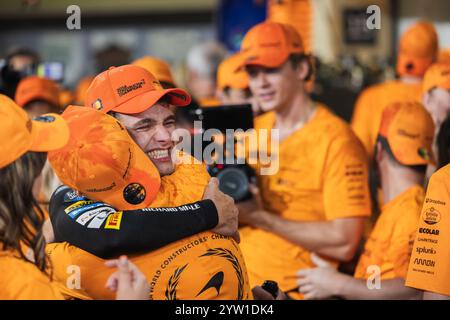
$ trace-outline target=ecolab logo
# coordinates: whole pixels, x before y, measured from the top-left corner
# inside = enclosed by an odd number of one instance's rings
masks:
[[[125,85],[118,88],[117,91],[118,95],[121,96],[122,96],[132,91],[142,88],[142,87],[145,83],[145,81],[143,78],[142,80],[129,86]]]
[[[425,234],[436,235],[436,236],[439,235],[439,230],[432,229],[426,228],[419,228],[419,233]]]

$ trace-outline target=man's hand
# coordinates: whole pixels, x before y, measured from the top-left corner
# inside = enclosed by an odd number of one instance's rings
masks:
[[[108,278],[106,285],[110,290],[116,292],[116,300],[148,300],[149,298],[150,287],[145,276],[142,273],[135,265],[128,260],[126,256],[122,256],[118,259],[114,260],[109,260],[105,262],[106,266],[119,269]]]
[[[252,199],[249,200],[240,204],[239,205],[239,223],[242,225],[247,225],[258,228],[264,229],[264,226],[270,224],[270,220],[271,214],[264,209],[262,201],[259,190],[259,188],[254,185],[250,185],[249,189],[252,194]]]
[[[217,178],[211,178],[209,183],[205,190],[204,194],[203,199],[208,199],[213,201],[216,207],[218,214],[218,219],[219,221],[216,227],[212,231],[219,234],[226,236],[232,236],[239,244],[240,238],[238,230],[238,216],[239,212],[235,204],[233,199],[219,190],[219,182]]]
[[[299,286],[299,292],[304,295],[305,300],[327,299],[337,295],[340,290],[340,287],[344,285],[345,281],[346,275],[341,274],[324,260],[320,258],[316,255],[312,253],[311,258],[312,262],[316,264],[317,268],[311,269],[302,269],[297,274],[298,278],[297,282]]]

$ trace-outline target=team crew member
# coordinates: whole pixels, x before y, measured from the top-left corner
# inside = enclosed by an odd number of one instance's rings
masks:
[[[239,54],[234,54],[220,63],[217,74],[217,92],[216,94],[223,105],[240,104],[250,103],[251,94],[248,82],[248,76],[245,71],[239,68],[242,64],[242,56]]]
[[[153,74],[156,79],[160,82],[161,86],[165,89],[174,88],[176,87],[174,79],[169,64],[165,61],[161,59],[151,56],[144,56],[132,62],[133,65],[139,66],[145,69],[152,74]]]
[[[42,233],[42,228],[44,216],[37,203],[36,196],[39,192],[39,176],[46,160],[46,152],[61,148],[66,144],[69,138],[69,130],[64,120],[55,114],[46,114],[32,121],[22,109],[6,96],[0,95],[0,114],[3,120],[0,129],[0,136],[3,142],[0,149],[2,155],[0,159],[0,176],[2,183],[0,194],[0,267],[0,299],[14,299],[21,300],[40,299],[63,299],[57,284],[53,282],[49,276],[47,258],[44,251],[45,242]],[[119,262],[110,262],[110,266],[117,266],[120,270],[115,274],[117,298],[143,299],[148,291],[147,287],[140,272],[123,257]],[[33,253],[30,258],[23,250],[27,246]],[[14,197],[10,196],[13,189]],[[133,287],[139,290],[129,290]],[[129,279],[131,274],[134,280]]]
[[[18,105],[24,108],[27,113],[32,117],[36,117],[46,113],[60,113],[61,110],[60,105],[60,90],[57,83],[49,79],[36,76],[30,76],[23,79],[19,84],[16,91],[15,100]]]
[[[420,298],[420,292],[404,286],[410,256],[425,193],[423,186],[427,164],[432,162],[431,152],[434,129],[433,121],[423,106],[417,103],[397,103],[386,108],[382,116],[382,121],[377,140],[377,146],[375,157],[380,177],[383,195],[387,202],[382,208],[381,213],[360,257],[354,277],[339,272],[323,263],[318,262],[319,268],[299,271],[298,277],[299,290],[309,299],[323,299],[335,296],[347,299],[407,299]],[[379,277],[380,281],[380,287],[375,290],[368,289],[367,280]]]
[[[95,214],[97,205],[77,201],[77,193],[69,188],[63,188],[58,190],[52,198],[50,206],[50,213],[56,241],[68,241],[74,245],[103,258],[116,256],[126,252],[134,252],[151,251],[177,240],[208,230],[224,235],[235,235],[237,228],[237,211],[231,199],[217,189],[205,196],[205,200],[199,199],[180,204],[193,204],[196,200],[195,211],[188,205],[181,215],[179,210],[144,211],[134,208],[123,213],[121,232],[111,232],[102,228],[92,229],[85,225],[78,224],[66,214],[65,210],[76,202],[82,211]],[[159,99],[177,93],[179,94],[168,99],[169,105],[183,105],[189,102],[189,95],[179,89],[171,89],[163,90],[151,74],[141,67],[128,65],[109,70],[97,76],[87,93],[86,106],[98,108],[103,112],[113,112],[115,116],[127,129],[140,147],[160,170],[162,176],[169,175],[174,171],[174,165],[170,156],[173,145],[169,133],[175,128],[173,114],[165,109],[167,104]],[[145,232],[135,232],[133,227],[145,228]],[[112,93],[110,87],[118,88]],[[123,244],[123,248],[118,245]]]
[[[200,200],[204,193],[210,178],[203,164],[178,164],[167,175],[169,163],[155,165],[131,138],[121,123],[114,118],[89,108],[71,107],[62,115],[70,125],[71,139],[65,148],[49,154],[49,159],[63,182],[92,199],[104,202],[96,202],[87,204],[97,209],[86,212],[76,201],[64,212],[73,220],[73,224],[81,224],[90,229],[103,229],[110,234],[122,232],[122,220],[128,212],[116,212],[112,207],[120,209],[147,208],[141,211],[148,214],[168,206],[175,206],[180,216],[186,208],[183,204]],[[150,299],[250,299],[251,294],[244,262],[237,243],[230,238],[210,232],[203,232],[173,243],[151,253],[137,255],[130,259],[145,273],[150,285]],[[101,259],[67,243],[51,244],[47,249],[55,267],[55,275],[64,284],[69,276],[65,270],[71,265],[80,265],[81,288],[65,291],[66,295],[83,298],[112,298],[111,293],[101,285],[107,279],[109,272]],[[146,111],[146,117],[159,123],[172,114],[168,105],[157,103]],[[145,225],[136,224],[127,230],[140,234],[148,232]],[[161,130],[170,131],[170,128],[153,128],[162,136]],[[162,146],[163,140],[152,140],[148,144],[158,143]],[[169,134],[164,142],[167,146],[171,143]],[[155,198],[151,196],[155,189],[159,191]],[[87,198],[79,201],[86,205]],[[195,203],[192,210],[198,207]],[[126,246],[125,242],[118,246]]]
[[[301,39],[295,30],[288,25],[266,22],[252,28],[244,38],[241,51],[245,58],[245,67],[249,77],[250,88],[256,101],[265,113],[255,119],[255,129],[278,129],[280,135],[279,158],[279,171],[271,175],[258,175],[258,183],[262,204],[258,205],[257,197],[252,201],[240,205],[240,221],[251,226],[242,230],[241,246],[249,272],[251,284],[256,286],[268,278],[277,281],[283,291],[293,291],[292,296],[297,298],[295,273],[300,269],[313,267],[310,252],[316,252],[335,261],[351,260],[361,237],[365,218],[370,214],[370,202],[367,181],[367,160],[363,147],[349,126],[332,114],[327,108],[312,101],[305,90],[305,82],[311,74],[311,67],[303,49]]]
[[[450,168],[449,164],[432,175],[429,183],[418,226],[406,280],[406,285],[410,287],[419,289],[424,291],[423,299],[450,299],[450,277],[449,254],[450,233],[449,231],[450,221],[448,215],[450,203],[450,190],[449,186]]]
[[[352,128],[363,143],[365,147],[370,160],[372,160],[381,119],[384,108],[393,103],[407,101],[421,102],[422,90],[422,79],[428,67],[436,61],[438,53],[438,37],[435,29],[432,24],[424,22],[419,22],[409,28],[403,35],[400,41],[399,52],[397,63],[397,72],[400,77],[398,80],[391,81],[373,86],[366,89],[362,92],[356,103],[352,123]]]
[[[62,110],[60,103],[60,99],[61,91],[57,83],[52,80],[46,78],[35,76],[30,76],[20,81],[16,91],[15,102],[20,106],[28,113],[30,117],[36,117],[48,113],[60,113]],[[41,193],[38,198],[40,206],[44,211],[46,216],[48,216],[48,205],[52,194],[61,183],[60,182],[53,172],[47,162],[42,171],[42,184]]]
[[[435,124],[435,140],[433,144],[434,154],[438,154],[437,149],[437,138],[442,124],[447,117],[450,111],[450,63],[439,63],[431,66],[427,71],[424,78],[423,87],[423,102],[425,107],[431,115]],[[427,177],[430,177],[435,171],[435,166],[429,166]],[[441,158],[437,160],[441,163]]]

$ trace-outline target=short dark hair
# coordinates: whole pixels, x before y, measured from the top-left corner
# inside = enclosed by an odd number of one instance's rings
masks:
[[[387,153],[391,161],[401,166],[407,167],[421,174],[425,174],[427,169],[427,165],[405,165],[399,162],[395,157],[387,139],[384,137],[380,135],[378,135],[377,140],[377,145],[379,141],[381,144],[382,149]],[[375,154],[377,153],[377,149],[375,146]]]
[[[297,69],[301,62],[306,62],[308,66],[308,73],[304,80],[309,81],[312,77],[314,73],[314,69],[313,65],[312,58],[311,56],[303,53],[304,54],[291,54],[288,59],[294,69]]]

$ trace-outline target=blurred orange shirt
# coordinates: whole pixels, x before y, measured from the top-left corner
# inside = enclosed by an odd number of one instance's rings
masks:
[[[450,166],[446,166],[433,175],[430,180],[418,225],[406,280],[406,285],[410,287],[445,295],[450,296],[450,186]]]
[[[324,106],[319,105],[313,118],[300,129],[279,144],[279,171],[273,175],[258,175],[260,190],[265,209],[286,219],[297,221],[328,221],[341,218],[370,216],[371,209],[368,182],[367,158],[363,147],[348,125],[334,115]],[[282,290],[287,291],[297,287],[295,276],[299,269],[314,267],[309,251],[274,234],[256,228],[244,227],[241,233],[241,248],[247,265],[251,286],[260,285],[266,280],[276,280]],[[255,129],[270,129],[274,126],[275,114],[270,112],[255,119]],[[291,296],[298,298],[298,293]]]
[[[382,207],[381,213],[371,234],[366,244],[355,271],[355,278],[368,279],[371,274],[368,270],[369,266],[376,266],[380,268],[381,275],[381,280],[400,278],[406,278],[407,271],[413,243],[425,193],[422,187],[418,185],[410,188]]]
[[[130,256],[130,260],[146,275],[150,285],[150,299],[161,300],[181,300],[240,299],[244,300],[252,298],[245,263],[237,242],[228,237],[224,237],[211,232],[202,232],[146,254]],[[47,252],[53,261],[55,277],[62,283],[71,282],[69,277],[73,278],[75,273],[68,273],[66,269],[72,265],[79,266],[80,285],[63,290],[64,294],[74,297],[101,299],[114,299],[114,293],[105,287],[105,283],[114,270],[104,266],[104,260],[66,243],[47,245]],[[204,190],[210,178],[205,166],[201,165],[179,165],[173,175],[162,177],[160,192],[151,207],[169,207],[178,206],[197,201],[202,199]]]
[[[6,251],[0,251],[0,300],[62,300],[63,297],[59,291],[57,285],[51,281],[49,277],[43,273],[32,263],[24,260],[15,252],[8,250]]]
[[[401,81],[391,81],[372,86],[364,90],[359,97],[356,103],[352,120],[352,128],[363,144],[371,161],[373,157],[376,140],[380,126],[382,114],[386,106],[398,101],[408,101],[421,102],[422,88],[422,83],[414,84],[408,84]]]

